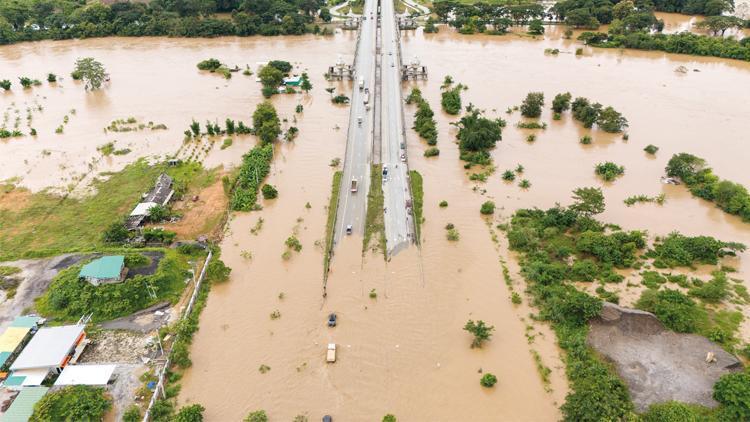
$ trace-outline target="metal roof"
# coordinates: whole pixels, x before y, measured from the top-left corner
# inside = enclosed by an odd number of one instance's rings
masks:
[[[142,202],[138,204],[133,210],[130,215],[131,217],[140,216],[147,216],[152,208],[159,205],[158,203],[154,202]]]
[[[33,413],[34,405],[46,394],[49,389],[48,387],[25,387],[20,392],[6,412],[3,414],[2,421],[5,422],[27,422]]]
[[[120,277],[123,265],[124,265],[124,256],[118,255],[120,256],[105,256],[95,260],[83,266],[79,274],[79,277],[102,279],[116,279]]]
[[[37,316],[20,316],[16,317],[10,325],[12,327],[25,327],[32,328],[36,327],[38,323],[42,318]]]
[[[14,370],[49,367],[52,368],[60,365],[83,333],[84,329],[84,325],[71,325],[67,326],[41,328],[32,338],[12,365],[10,369]]]
[[[102,365],[67,365],[54,384],[55,386],[74,385],[106,385],[109,381],[117,365],[110,365],[104,364]]]
[[[163,173],[157,178],[154,189],[147,193],[142,202],[154,202],[164,206],[173,195],[173,191],[171,188],[173,181],[171,177]]]
[[[22,342],[30,330],[30,328],[26,327],[15,327],[11,326],[6,329],[0,336],[0,352],[14,352],[16,349]]]

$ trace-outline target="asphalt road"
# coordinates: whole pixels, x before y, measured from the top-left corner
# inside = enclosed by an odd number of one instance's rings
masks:
[[[388,168],[388,175],[383,181],[385,208],[386,245],[389,257],[408,247],[414,236],[412,216],[407,207],[407,201],[411,198],[408,183],[408,173],[407,158],[405,144],[400,66],[399,33],[393,1],[382,1],[381,14],[382,89],[382,160],[383,166]]]
[[[369,190],[371,154],[372,149],[374,85],[375,76],[376,24],[377,5],[375,0],[365,0],[364,13],[365,19],[361,21],[360,38],[354,65],[356,73],[351,96],[351,107],[346,152],[344,162],[342,183],[338,207],[334,241],[336,245],[346,234],[346,225],[352,225],[353,233],[363,235],[364,231],[367,200],[367,194]],[[363,76],[365,86],[369,91],[369,111],[364,103],[365,90],[359,90],[358,81]],[[357,180],[357,192],[351,192],[352,180]]]

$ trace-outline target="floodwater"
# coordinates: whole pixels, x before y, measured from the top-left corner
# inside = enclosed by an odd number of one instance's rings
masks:
[[[327,163],[344,155],[348,109],[330,104],[322,74],[340,53],[351,59],[355,40],[350,32],[329,38],[301,37],[195,40],[163,39],[117,39],[35,43],[0,48],[0,75],[26,74],[42,79],[48,71],[67,76],[76,57],[94,55],[107,66],[113,81],[102,91],[92,94],[67,79],[55,87],[44,86],[0,96],[4,109],[15,101],[24,120],[25,105],[38,97],[45,109],[32,118],[40,136],[0,141],[0,179],[23,176],[21,184],[36,189],[68,183],[73,174],[87,174],[97,146],[117,138],[117,148],[131,147],[132,153],[100,161],[90,173],[117,169],[140,156],[171,154],[182,146],[182,134],[191,120],[240,119],[246,121],[261,98],[254,78],[237,74],[229,81],[195,70],[195,63],[210,56],[241,67],[274,58],[289,60],[308,70],[315,88],[310,95],[279,95],[272,99],[282,117],[301,129],[296,142],[279,144],[268,181],[279,189],[279,199],[263,202],[263,211],[232,215],[222,242],[222,258],[233,270],[230,282],[213,288],[191,351],[193,366],[182,378],[181,403],[200,402],[209,421],[240,421],[250,410],[265,409],[273,420],[288,420],[301,413],[313,420],[330,413],[337,420],[373,420],[391,412],[402,420],[433,421],[558,420],[567,387],[553,332],[530,320],[528,305],[512,306],[499,259],[508,263],[515,290],[523,295],[523,284],[501,232],[495,245],[490,232],[518,208],[569,203],[570,192],[578,186],[602,186],[608,206],[601,218],[627,229],[647,229],[652,236],[678,230],[689,235],[705,234],[750,245],[750,226],[687,193],[684,187],[660,184],[664,166],[673,153],[689,152],[706,158],[720,176],[749,186],[745,124],[750,108],[742,87],[750,86],[750,63],[648,52],[584,48],[584,56],[574,55],[577,44],[560,36],[561,28],[551,28],[545,40],[514,36],[461,36],[444,29],[439,34],[406,33],[402,36],[405,59],[417,55],[430,72],[430,80],[405,84],[404,91],[418,85],[437,114],[440,157],[423,158],[424,144],[411,130],[407,131],[410,166],[424,176],[424,217],[422,249],[410,248],[386,263],[380,256],[361,256],[361,238],[349,237],[337,247],[325,300],[322,296],[322,245],[333,171]],[[447,72],[470,88],[462,94],[463,100],[509,122],[493,155],[497,170],[486,183],[470,182],[458,157],[453,117],[440,112],[440,83]],[[504,110],[520,103],[528,91],[544,91],[548,105],[555,93],[567,91],[615,107],[630,120],[629,139],[581,127],[567,112],[561,121],[553,121],[547,108],[541,119],[550,126],[532,143],[525,142],[529,131],[517,129],[518,111],[508,116]],[[216,144],[204,159],[205,165],[234,165],[255,140],[248,136],[222,151]],[[168,125],[168,131],[103,133],[110,120],[129,117]],[[461,329],[468,319],[482,319],[497,329],[483,349],[470,349],[470,336]],[[610,160],[625,166],[627,174],[613,183],[601,183],[592,172],[596,163]],[[522,163],[532,188],[524,190],[500,180],[501,172]],[[667,204],[626,207],[621,201],[631,195],[665,193]],[[537,373],[532,349],[552,371],[548,391]],[[479,216],[479,205],[490,198],[499,206],[490,223]],[[295,234],[304,247],[284,261],[285,239]],[[491,390],[479,386],[480,371],[496,374],[499,383]],[[750,273],[747,252],[732,264],[744,280]],[[326,344],[338,344],[338,362],[325,364]],[[460,231],[459,242],[446,241],[444,226],[450,222]],[[76,110],[61,136],[53,132],[73,106]],[[337,312],[340,325],[329,329],[324,323],[329,312]],[[650,143],[661,147],[655,158],[647,156],[641,149]],[[591,146],[577,142],[586,133],[595,139]],[[544,55],[544,48],[560,48],[558,56]],[[336,83],[337,90],[351,90],[350,83]],[[295,105],[305,105],[293,123]],[[750,337],[748,322],[742,326],[745,340]],[[688,73],[674,72],[679,65],[689,69]],[[406,106],[407,123],[414,109]]]

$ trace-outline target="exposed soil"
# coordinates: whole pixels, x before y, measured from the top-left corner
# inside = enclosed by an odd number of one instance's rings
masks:
[[[224,192],[223,185],[221,180],[222,174],[218,174],[214,183],[198,192],[185,195],[184,200],[175,203],[172,207],[173,211],[184,213],[183,217],[176,223],[160,224],[167,229],[176,232],[179,239],[193,240],[202,235],[212,238],[216,236],[221,229],[221,222],[227,206],[228,199]],[[197,196],[197,200],[193,201],[193,195]]]
[[[699,335],[675,333],[665,328],[652,313],[624,308],[606,302],[601,316],[592,321],[587,342],[605,357],[613,362],[616,369],[627,385],[637,410],[643,413],[651,404],[675,400],[711,407],[719,405],[712,397],[713,386],[722,375],[743,369],[741,363],[732,355],[723,350],[720,346]],[[715,361],[707,362],[709,353],[713,354]]]
[[[24,190],[15,189],[7,193],[0,193],[0,210],[6,210],[15,212],[24,209],[28,203],[31,192]]]

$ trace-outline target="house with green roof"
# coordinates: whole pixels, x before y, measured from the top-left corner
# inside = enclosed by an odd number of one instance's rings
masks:
[[[93,285],[118,283],[124,280],[127,270],[124,264],[124,256],[119,255],[115,256],[104,256],[93,261],[83,266],[78,277],[84,279]]]

